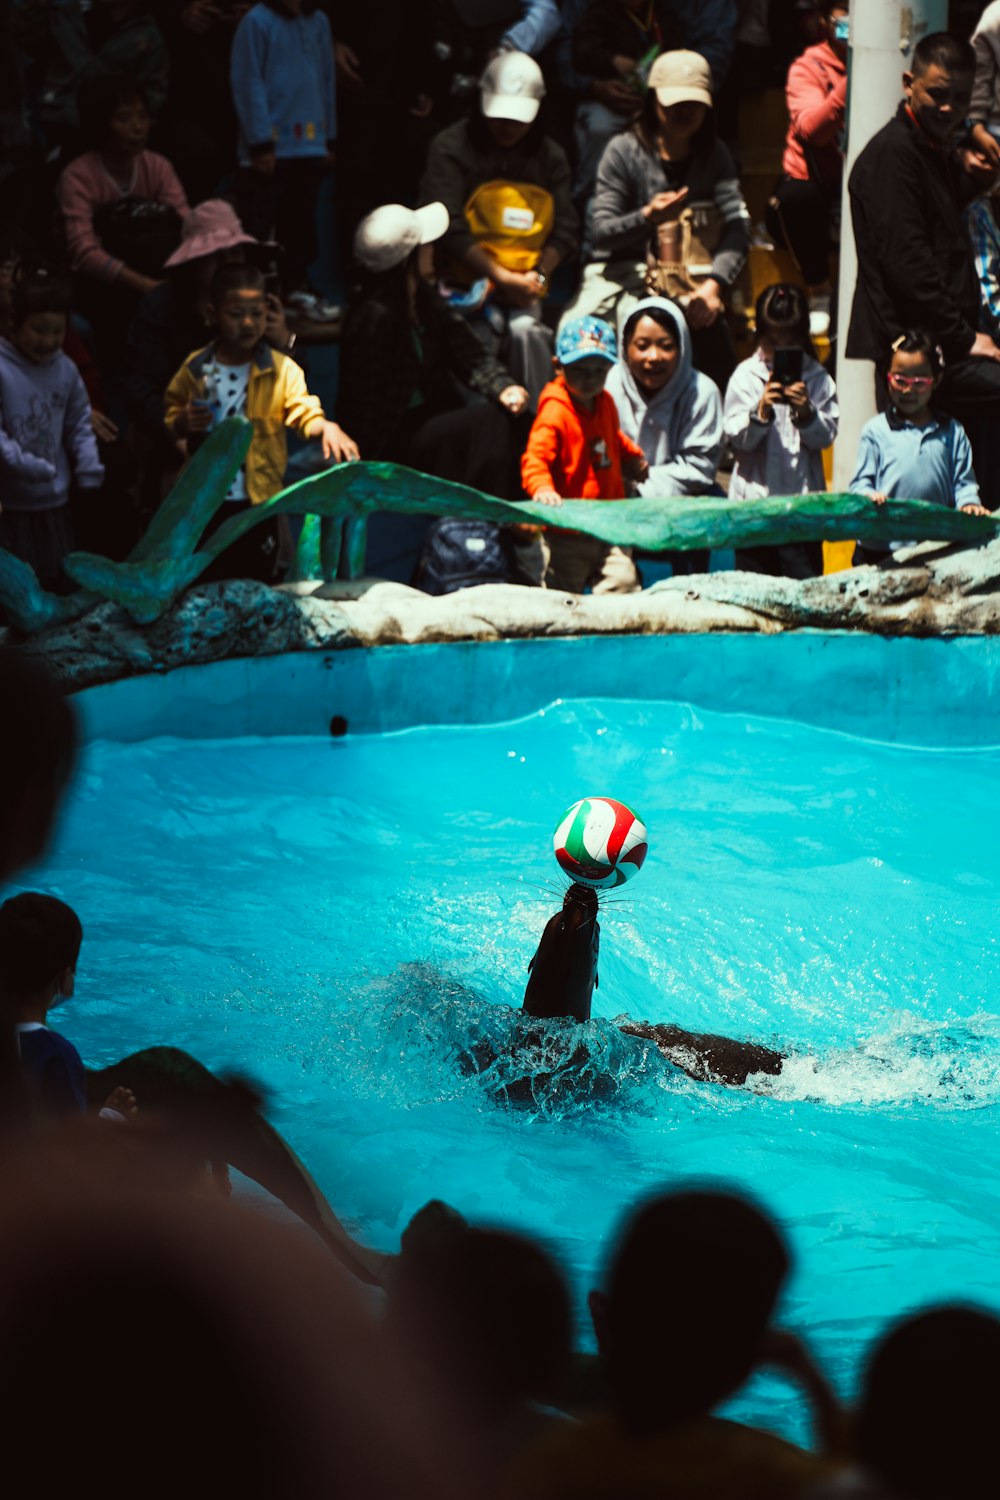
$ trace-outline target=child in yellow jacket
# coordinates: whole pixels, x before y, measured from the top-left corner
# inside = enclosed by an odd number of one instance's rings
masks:
[[[254,427],[249,452],[209,530],[215,529],[234,514],[270,499],[283,486],[287,457],[286,427],[321,441],[324,459],[331,463],[355,460],[360,457],[357,447],[337,424],[326,419],[319,399],[309,393],[302,370],[294,361],[270,347],[263,338],[267,312],[264,276],[255,265],[225,265],[215,272],[210,285],[210,310],[219,330],[213,343],[191,354],[171,380],[165,395],[165,423],[173,435],[193,445],[218,422],[235,414],[247,417]],[[269,583],[275,578],[279,541],[278,520],[272,519],[253,528],[223,553],[203,577],[210,578],[250,577]]]

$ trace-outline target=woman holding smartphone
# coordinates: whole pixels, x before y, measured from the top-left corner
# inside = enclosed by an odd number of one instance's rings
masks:
[[[765,289],[756,305],[757,348],[753,355],[736,367],[728,388],[724,409],[724,431],[736,455],[729,491],[730,500],[749,502],[770,495],[794,495],[825,490],[822,453],[836,438],[839,416],[835,382],[815,358],[809,331],[809,304],[802,288],[781,282]],[[741,549],[736,552],[737,569],[802,579],[823,573],[822,543],[818,541]]]

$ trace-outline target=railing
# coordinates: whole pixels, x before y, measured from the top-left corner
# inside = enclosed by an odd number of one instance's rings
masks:
[[[556,509],[528,502],[514,504],[395,464],[364,462],[339,465],[287,487],[269,501],[233,516],[208,537],[202,537],[245,459],[251,436],[250,424],[240,417],[222,422],[188,464],[127,560],[119,563],[89,553],[73,552],[64,561],[65,572],[81,586],[80,592],[62,598],[43,592],[29,566],[0,549],[0,603],[14,627],[29,633],[78,616],[103,599],[120,603],[138,624],[152,623],[232,543],[266,518],[284,515],[305,516],[291,578],[352,579],[362,576],[365,563],[367,516],[377,511],[477,517],[503,524],[532,522],[580,531],[612,544],[661,551],[753,546],[810,540],[943,540],[974,544],[996,536],[998,522],[919,501],[891,501],[880,508],[854,495],[817,493],[733,503],[724,497],[643,498],[610,503],[568,501]]]

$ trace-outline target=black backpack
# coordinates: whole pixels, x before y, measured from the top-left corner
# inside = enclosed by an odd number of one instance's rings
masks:
[[[513,573],[506,540],[500,526],[488,521],[455,517],[441,517],[432,524],[427,534],[413,578],[413,585],[431,595],[444,595],[463,588],[486,583],[510,583]]]
[[[106,251],[143,275],[154,278],[162,276],[166,260],[180,244],[182,227],[180,215],[172,206],[155,200],[130,195],[97,208],[93,220],[94,232]]]

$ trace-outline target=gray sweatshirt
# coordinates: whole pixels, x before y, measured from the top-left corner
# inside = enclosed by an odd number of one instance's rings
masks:
[[[0,505],[12,511],[54,509],[67,503],[71,477],[83,488],[99,488],[105,475],[91,424],[91,408],[84,384],[74,363],[61,351],[41,365],[29,360],[8,340],[0,338]]]
[[[661,157],[647,150],[631,129],[611,138],[600,161],[591,217],[595,263],[621,259],[644,261],[655,231],[641,211],[657,193],[688,187],[687,206],[713,202],[726,223],[713,259],[712,273],[725,288],[732,285],[745,265],[750,243],[751,222],[732,158],[725,145],[717,141],[705,153],[693,155],[672,173]]]
[[[641,311],[654,308],[671,316],[681,356],[672,379],[647,402],[628,368],[623,349],[605,387],[615,402],[622,431],[640,446],[651,468],[648,478],[636,487],[640,496],[667,497],[707,493],[714,486],[722,444],[722,401],[717,387],[710,378],[693,369],[690,338],[684,313],[669,299],[653,297],[640,302],[629,314],[628,324]]]

